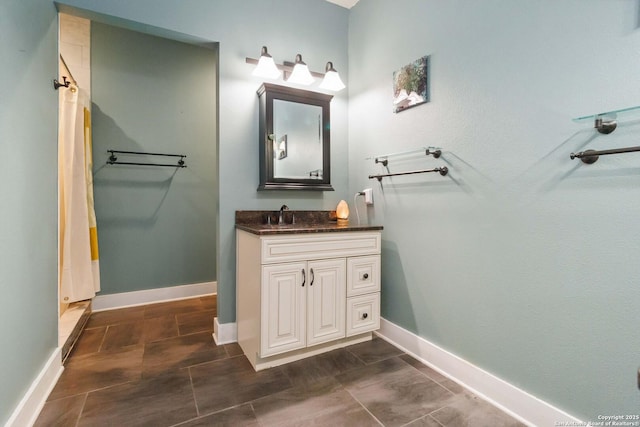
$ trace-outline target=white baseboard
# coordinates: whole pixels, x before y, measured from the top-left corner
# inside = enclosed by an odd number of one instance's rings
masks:
[[[93,299],[92,308],[94,312],[142,305],[168,301],[198,297],[217,293],[217,282],[207,282],[169,287],[144,290],[106,295],[98,295]]]
[[[566,425],[582,425],[580,420],[476,366],[415,334],[402,328],[387,320],[382,318],[380,330],[376,332],[379,336],[456,382],[527,425],[534,426],[551,426],[556,425],[560,422],[570,422]]]
[[[216,344],[219,345],[237,342],[237,323],[231,323],[219,324],[218,317],[214,317],[214,330],[213,337]]]
[[[61,358],[61,350],[59,346],[53,352],[40,372],[29,388],[5,425],[5,427],[19,427],[32,426],[35,422],[46,401],[47,398],[54,387],[63,370]]]

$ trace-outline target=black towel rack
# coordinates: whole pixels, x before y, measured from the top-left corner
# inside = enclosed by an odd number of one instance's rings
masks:
[[[635,147],[620,148],[616,149],[600,150],[588,150],[576,153],[571,153],[570,156],[571,159],[580,158],[585,164],[592,164],[596,162],[601,155],[620,154],[625,153],[636,152],[640,152],[640,146],[633,146]]]
[[[168,167],[185,168],[187,167],[184,160],[187,156],[180,154],[168,154],[160,153],[140,152],[132,151],[110,150],[106,150],[111,154],[106,164],[113,165],[132,165],[147,166]],[[116,154],[135,155],[156,156],[171,157],[180,157],[176,164],[160,163],[127,162],[118,161],[118,156],[117,158]]]
[[[448,173],[448,167],[437,167],[437,168],[425,170],[419,170],[411,171],[396,173],[385,174],[373,175],[369,175],[369,179],[377,179],[380,183],[382,180],[382,178],[389,177],[405,175],[420,174],[425,173],[438,172],[442,176],[446,176]]]

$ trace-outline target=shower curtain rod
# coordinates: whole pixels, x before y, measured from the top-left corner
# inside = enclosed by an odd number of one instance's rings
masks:
[[[77,82],[75,78],[74,78],[70,69],[61,53],[60,55],[60,58],[65,68],[66,68],[73,83],[77,85]]]
[[[61,83],[56,79],[53,80],[54,89],[58,89],[61,87],[69,87],[72,82],[75,86],[79,86],[76,80],[73,76],[70,69],[67,64],[62,55],[61,53],[59,56],[71,79],[71,82],[67,80],[67,76],[63,76],[63,83]]]

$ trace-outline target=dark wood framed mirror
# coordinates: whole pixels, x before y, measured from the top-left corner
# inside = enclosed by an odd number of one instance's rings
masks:
[[[277,85],[265,83],[257,90],[259,101],[259,134],[260,180],[258,190],[308,190],[333,191],[330,181],[330,102],[333,96],[325,94]]]

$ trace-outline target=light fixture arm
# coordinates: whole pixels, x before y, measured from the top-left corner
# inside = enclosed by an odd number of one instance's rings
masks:
[[[301,63],[306,65],[301,59],[301,55],[297,53],[295,62],[284,61],[283,66],[283,70],[285,74],[285,78],[287,78],[287,74],[291,73],[296,64],[297,63]],[[326,75],[323,73],[317,72],[310,70],[309,71],[310,73],[313,77],[322,78]]]
[[[291,73],[295,64],[294,62],[285,61],[281,64],[276,63],[276,67],[280,70],[286,73]],[[245,63],[249,64],[258,65],[259,60],[254,58],[246,57],[245,59]],[[314,77],[318,77],[320,78],[324,77],[324,73],[320,73],[310,70],[310,72]]]
[[[280,70],[286,73],[291,73],[296,62],[284,61],[283,64],[276,63],[276,67]],[[245,63],[249,64],[258,65],[259,60],[254,58],[246,57],[245,59]],[[323,78],[326,74],[310,70],[311,75],[315,77]]]
[[[261,56],[265,56],[270,58],[273,57],[269,54],[266,46],[262,46],[261,52]]]

